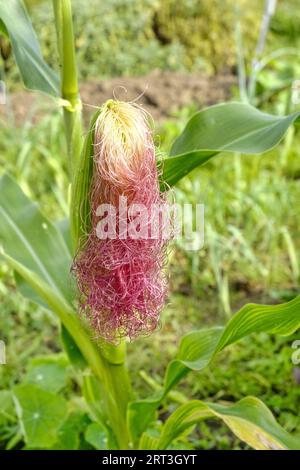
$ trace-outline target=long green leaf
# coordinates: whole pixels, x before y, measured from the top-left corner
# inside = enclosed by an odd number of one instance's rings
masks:
[[[195,400],[181,406],[168,418],[163,427],[159,441],[156,444],[158,450],[166,449],[170,443],[188,429],[192,429],[194,425],[207,418],[219,418],[242,440],[257,450],[280,450],[289,449],[293,450],[300,449],[300,439],[297,439],[288,433],[279,425],[270,411],[261,401],[254,397],[247,397],[232,405],[226,406]]]
[[[83,242],[90,230],[90,189],[92,176],[93,172],[94,138],[95,125],[100,111],[98,109],[91,119],[88,131],[85,138],[80,158],[74,171],[74,176],[72,184],[72,192],[70,214],[71,236],[74,250],[78,250],[78,244]]]
[[[193,332],[186,335],[181,342],[177,358],[170,363],[167,369],[164,384],[162,391],[150,399],[133,402],[128,406],[128,419],[132,437],[135,441],[144,431],[154,417],[156,410],[169,391],[191,370],[199,371],[208,366],[218,353],[227,346],[252,333],[267,332],[282,335],[290,335],[300,327],[300,295],[289,302],[272,306],[252,304],[246,305],[234,315],[225,327],[216,327]]]
[[[3,251],[2,255],[14,271],[18,273],[49,309],[55,312],[71,336],[76,340],[76,344],[96,375],[101,380],[106,381],[106,366],[99,353],[97,346],[91,339],[91,332],[86,330],[72,306],[73,292],[69,271],[71,260],[71,256],[64,240],[58,229],[42,216],[36,205],[32,203],[9,176],[5,175],[0,180],[0,245]]]
[[[14,259],[29,270],[35,273],[46,283],[50,286],[52,290],[61,296],[67,301],[71,302],[73,295],[72,283],[70,273],[70,268],[72,260],[69,250],[59,230],[48,220],[41,214],[36,204],[29,200],[20,189],[18,185],[7,175],[3,175],[0,180],[0,244],[3,247],[5,254]]]
[[[22,0],[0,0],[0,18],[5,26],[10,38],[15,58],[24,83],[26,87],[32,90],[37,90],[56,97],[60,97],[60,88],[58,75],[47,65],[42,56],[37,38]]]
[[[258,154],[268,151],[278,144],[289,127],[296,121],[300,114],[299,112],[294,113],[287,116],[275,116],[262,112],[248,104],[240,103],[226,103],[207,108],[197,113],[190,119],[181,135],[174,142],[169,157],[165,158],[162,163],[163,172],[162,180],[169,185],[173,185],[195,168],[202,165],[214,156],[222,152],[239,152],[245,154]]]

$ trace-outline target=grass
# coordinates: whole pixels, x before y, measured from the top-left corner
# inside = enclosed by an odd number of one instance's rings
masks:
[[[168,362],[175,355],[180,337],[189,330],[225,322],[237,308],[249,301],[274,302],[291,297],[299,290],[300,213],[299,209],[300,191],[299,179],[300,167],[298,152],[300,137],[297,132],[291,132],[278,148],[262,156],[224,156],[216,158],[181,182],[175,193],[178,201],[205,203],[206,243],[200,253],[187,251],[183,245],[176,244],[170,256],[170,297],[162,317],[161,330],[151,336],[129,345],[129,362],[133,381],[140,395],[144,396],[161,385],[163,372]],[[179,392],[164,404],[160,412],[162,420],[179,401],[189,398],[225,401],[234,401],[246,395],[257,395],[269,405],[286,429],[300,433],[299,407],[300,403],[300,389],[295,380],[291,358],[293,338],[275,338],[262,334],[242,341],[221,355],[209,370],[189,376],[180,387]],[[0,142],[1,166],[6,168],[19,182],[25,191],[40,204],[44,213],[55,219],[63,218],[67,211],[67,166],[65,162],[65,146],[60,117],[56,112],[33,125],[28,124],[24,128],[2,127]],[[39,355],[58,353],[61,349],[56,318],[21,297],[17,292],[12,274],[2,263],[0,273],[1,337],[7,344],[8,364],[0,368],[0,389],[6,389],[23,380],[30,360]],[[244,447],[223,426],[214,422],[209,422],[198,427],[189,443],[184,439],[177,447],[211,448],[226,449]],[[161,151],[165,151],[194,108],[183,110],[159,128]],[[70,400],[77,400],[76,373],[69,371],[70,379],[63,392]],[[0,432],[3,442],[7,441],[0,420]]]

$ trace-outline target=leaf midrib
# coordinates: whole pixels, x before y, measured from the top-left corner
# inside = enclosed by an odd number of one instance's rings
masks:
[[[232,140],[231,142],[224,145],[215,149],[211,148],[195,148],[183,153],[172,154],[172,148],[170,154],[167,158],[171,158],[182,157],[193,153],[202,152],[214,152],[219,153],[223,151],[233,152],[233,150],[228,149],[228,147],[242,141],[252,137],[255,134],[270,128],[270,131],[280,124],[284,123],[286,120],[291,121],[295,121],[298,116],[299,118],[300,112],[297,112],[289,116],[282,117],[278,117],[276,121],[271,124],[269,123],[265,125],[248,132],[247,134],[243,134],[242,136]],[[268,149],[268,151],[272,149],[272,147]],[[275,142],[274,146],[277,144]]]
[[[0,207],[0,209],[2,213],[19,238],[20,240],[27,249],[29,253],[35,261],[37,265],[40,268],[46,279],[49,283],[56,291],[61,291],[59,290],[57,285],[53,279],[49,274],[45,266],[41,261],[39,257],[36,254],[33,248],[27,238],[26,238],[18,227],[9,215],[3,208],[4,207]]]

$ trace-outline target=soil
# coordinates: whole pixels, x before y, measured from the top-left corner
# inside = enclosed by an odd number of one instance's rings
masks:
[[[221,76],[209,77],[198,74],[185,74],[174,72],[156,70],[147,75],[140,77],[116,78],[101,82],[87,82],[81,87],[81,91],[83,102],[88,104],[97,105],[114,96],[121,100],[132,100],[136,99],[140,96],[139,102],[150,112],[154,119],[158,120],[170,116],[171,113],[187,105],[194,103],[201,107],[224,101],[230,97],[230,90],[236,82],[235,77],[226,75]]]
[[[125,77],[99,81],[88,81],[81,84],[80,89],[82,100],[84,104],[84,113],[87,118],[93,111],[93,106],[98,106],[108,99],[114,97],[118,99],[127,101],[135,99],[149,111],[155,120],[161,120],[168,117],[176,110],[193,103],[200,107],[206,106],[228,100],[230,98],[232,86],[236,84],[236,77],[227,74],[210,77],[200,74],[186,74],[175,72],[155,70],[148,75],[137,77]],[[8,107],[0,106],[0,117],[5,121],[8,115],[13,116],[15,125],[22,125],[29,117],[38,120],[44,113],[49,111],[49,106],[55,108],[53,101],[47,101],[45,107],[45,100],[40,94],[30,93],[26,91],[11,94],[7,99]]]

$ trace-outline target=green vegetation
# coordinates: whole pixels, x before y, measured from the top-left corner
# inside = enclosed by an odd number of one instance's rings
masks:
[[[95,0],[76,0],[73,6],[76,37],[76,48],[81,79],[101,78],[124,75],[139,75],[149,72],[155,68],[184,71],[204,71],[209,73],[218,72],[235,68],[236,60],[236,26],[238,21],[241,26],[243,45],[247,59],[251,60],[257,39],[263,10],[263,2],[259,0],[226,0],[142,0],[109,0],[102,2]],[[269,51],[292,43],[296,46],[299,39],[300,18],[296,0],[289,0],[288,5],[281,1],[280,10],[273,19],[267,49]],[[53,65],[57,64],[57,51],[55,43],[55,26],[49,19],[52,14],[51,2],[40,0],[27,0],[36,30],[38,31],[44,55],[49,64]],[[14,82],[18,81],[18,73],[11,55],[6,62],[6,73]]]
[[[292,297],[299,289],[300,214],[297,203],[300,198],[300,165],[297,157],[299,137],[291,132],[277,149],[261,156],[235,156],[234,162],[228,158],[216,159],[181,182],[176,191],[176,199],[191,202],[200,201],[205,204],[206,242],[200,253],[188,252],[177,243],[170,255],[171,296],[162,318],[162,330],[148,338],[138,340],[129,346],[129,359],[133,381],[142,396],[161,386],[161,377],[169,360],[174,356],[180,337],[191,329],[225,322],[226,317],[247,301],[272,303]],[[83,429],[87,429],[85,437],[93,432],[87,426],[90,421],[85,406],[77,392],[77,383],[83,380],[74,370],[61,350],[57,321],[51,313],[25,300],[16,290],[12,273],[3,267],[1,271],[0,295],[2,308],[0,314],[1,334],[8,347],[8,364],[0,369],[0,383],[4,390],[18,383],[36,384],[50,392],[59,392],[74,413],[63,427],[72,428],[72,435],[59,443],[47,441],[47,446],[84,447],[94,444],[84,438]],[[160,412],[162,418],[186,397],[226,401],[237,400],[246,395],[258,395],[275,413],[283,410],[280,423],[288,430],[300,432],[299,406],[300,402],[300,389],[293,374],[291,342],[298,337],[276,338],[263,334],[243,340],[215,361],[212,368],[188,379],[166,402]],[[64,218],[68,188],[65,164],[60,152],[64,145],[60,116],[55,113],[33,126],[16,129],[2,129],[1,149],[2,161],[28,194],[41,204],[44,213],[57,219]],[[241,444],[222,425],[208,422],[200,425],[193,437],[194,448],[241,448]],[[162,135],[161,151],[167,148],[174,135],[180,131],[187,117],[195,108],[183,110],[156,130]],[[3,411],[0,420],[0,434],[3,446],[19,446],[16,417],[11,417],[8,411]],[[6,395],[1,391],[0,400],[5,401]],[[186,448],[188,444],[184,439],[180,445]],[[45,441],[37,441],[36,445],[44,445]]]
[[[180,337],[191,330],[224,323],[246,302],[275,303],[290,299],[299,293],[300,271],[299,257],[300,245],[300,162],[299,157],[300,135],[297,127],[289,130],[281,144],[266,154],[257,156],[235,154],[233,158],[215,158],[180,182],[175,190],[177,202],[205,203],[205,246],[199,253],[187,251],[180,242],[174,242],[170,257],[170,296],[162,317],[162,329],[148,338],[139,339],[128,347],[129,368],[134,387],[143,398],[153,391],[161,391],[164,370],[177,351]],[[21,280],[0,260],[0,338],[7,344],[7,365],[0,367],[0,449],[24,448],[23,427],[32,448],[71,449],[107,449],[106,433],[97,419],[100,413],[94,400],[98,383],[85,371],[75,369],[63,351],[59,322],[50,311],[26,299],[17,291],[16,284]],[[177,70],[204,70],[211,73],[236,65],[234,31],[236,14],[243,23],[246,58],[255,45],[261,12],[248,0],[240,1],[240,13],[234,10],[234,2],[229,2],[223,15],[224,2],[217,0],[203,0],[195,16],[196,1],[111,0],[103,2],[77,0],[74,4],[76,44],[82,79],[138,74],[142,74],[156,67]],[[152,430],[154,437],[174,408],[193,398],[226,404],[249,395],[259,396],[272,410],[282,427],[300,437],[300,398],[299,369],[292,362],[292,343],[300,334],[280,338],[261,333],[241,340],[214,360],[210,368],[187,378],[160,406],[158,427]],[[44,214],[61,223],[68,213],[69,184],[63,123],[59,111],[41,117],[37,109],[22,127],[15,126],[13,120],[0,127],[0,169],[4,168],[17,180],[24,192],[40,205]],[[267,110],[282,114],[290,110],[289,84],[298,74],[299,64],[285,56],[271,62],[270,67],[257,78],[257,100]],[[191,439],[183,436],[174,444],[175,448],[220,449],[247,448],[221,423],[209,419],[195,428]],[[50,10],[48,2],[28,1],[36,28],[40,32],[44,52],[51,65],[58,61],[53,41],[54,27],[49,20]],[[276,15],[271,24],[271,41],[286,46],[299,40],[300,15],[290,8]],[[197,106],[192,105],[175,114],[155,129],[160,153],[165,153]],[[13,87],[16,83],[18,75],[11,56],[6,63],[6,76]],[[23,409],[23,416],[17,416],[8,389],[12,389]],[[110,448],[114,448],[113,437],[109,436]],[[224,44],[224,34],[229,42]],[[92,417],[87,402],[93,410]]]

